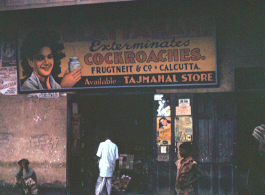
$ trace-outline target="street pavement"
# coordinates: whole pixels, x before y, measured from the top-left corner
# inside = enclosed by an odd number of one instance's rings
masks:
[[[64,189],[46,189],[46,188],[44,189],[40,188],[38,194],[39,195],[67,195],[66,190]],[[19,190],[16,186],[14,187],[5,187],[1,186],[0,189],[0,195],[21,195],[20,191]]]

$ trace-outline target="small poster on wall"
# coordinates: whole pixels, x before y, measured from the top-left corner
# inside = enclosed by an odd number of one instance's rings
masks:
[[[159,154],[157,158],[158,161],[169,161],[169,154]]]
[[[157,117],[157,145],[171,145],[171,117]]]
[[[6,41],[0,40],[0,93],[4,95],[16,95],[17,93],[17,62],[16,58],[15,41]]]
[[[0,67],[0,93],[6,95],[16,95],[17,93],[17,67],[15,66],[12,66],[8,67]]]
[[[154,96],[154,100],[157,101],[157,116],[171,116],[171,112],[170,101],[162,94],[155,94]]]
[[[176,106],[176,115],[183,115],[181,116],[186,115],[191,115],[191,106]]]
[[[15,41],[3,41],[1,45],[2,57],[2,67],[15,66],[17,66],[16,54],[15,45]]]
[[[162,100],[158,101],[158,103],[157,116],[171,116],[171,111],[170,104],[168,100]]]
[[[176,142],[191,142],[192,140],[193,134],[192,117],[190,116],[178,116],[180,117],[176,117],[175,122],[175,138]]]
[[[179,105],[180,107],[185,106],[190,106],[190,99],[179,99]]]

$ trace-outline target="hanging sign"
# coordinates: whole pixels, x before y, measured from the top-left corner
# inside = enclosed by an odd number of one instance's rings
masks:
[[[78,89],[109,88],[152,87],[171,87],[180,86],[213,85],[217,85],[217,74],[215,46],[215,34],[213,20],[209,19],[205,20],[182,18],[177,19],[135,20],[118,21],[107,23],[87,23],[82,25],[70,26],[52,27],[44,29],[29,29],[20,31],[18,36],[19,62],[19,77],[20,85],[19,87],[21,92],[29,91],[52,90],[58,91],[63,89],[72,90]]]

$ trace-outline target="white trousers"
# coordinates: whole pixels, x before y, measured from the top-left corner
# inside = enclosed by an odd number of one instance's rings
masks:
[[[95,195],[105,195],[105,194],[109,195],[111,194],[111,190],[112,178],[110,177],[101,177],[99,176],[96,183],[95,191]],[[106,192],[107,190],[107,194]]]

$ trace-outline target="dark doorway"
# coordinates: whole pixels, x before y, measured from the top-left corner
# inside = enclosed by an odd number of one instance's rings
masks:
[[[238,175],[239,173],[238,182],[238,190],[239,194],[248,194],[248,185],[249,179],[248,181],[249,162],[250,158],[253,158],[253,144],[254,140],[252,136],[253,131],[255,127],[262,125],[260,124],[265,124],[265,98],[264,93],[254,92],[256,93],[243,93],[238,95],[237,108],[237,153]]]
[[[252,135],[254,128],[260,125],[265,123],[265,97],[264,93],[247,93],[249,94],[244,93],[246,94],[241,94],[238,96],[237,111],[237,154],[238,166],[239,170],[244,172],[249,170],[248,169],[248,159],[250,155],[251,151],[250,149],[251,149],[250,145],[252,142]]]
[[[117,171],[114,179],[113,194],[124,194],[128,193],[145,194],[152,194],[152,177],[153,139],[153,94],[130,94],[126,95],[85,95],[75,96],[72,101],[78,104],[79,113],[81,116],[81,128],[80,149],[79,158],[81,162],[83,158],[84,172],[84,177],[75,186],[83,188],[84,193],[94,193],[94,186],[99,172],[95,156],[100,142],[102,141],[102,133],[107,129],[111,130],[113,135],[113,142],[117,144],[119,150],[119,154],[126,154],[133,155],[132,167],[128,165],[121,168],[119,164],[117,166]],[[127,186],[121,185],[120,178],[124,175],[130,177],[131,179]],[[77,170],[82,166],[72,165],[71,169],[77,169],[76,172],[81,172]],[[73,178],[71,177],[72,181],[75,182]]]

